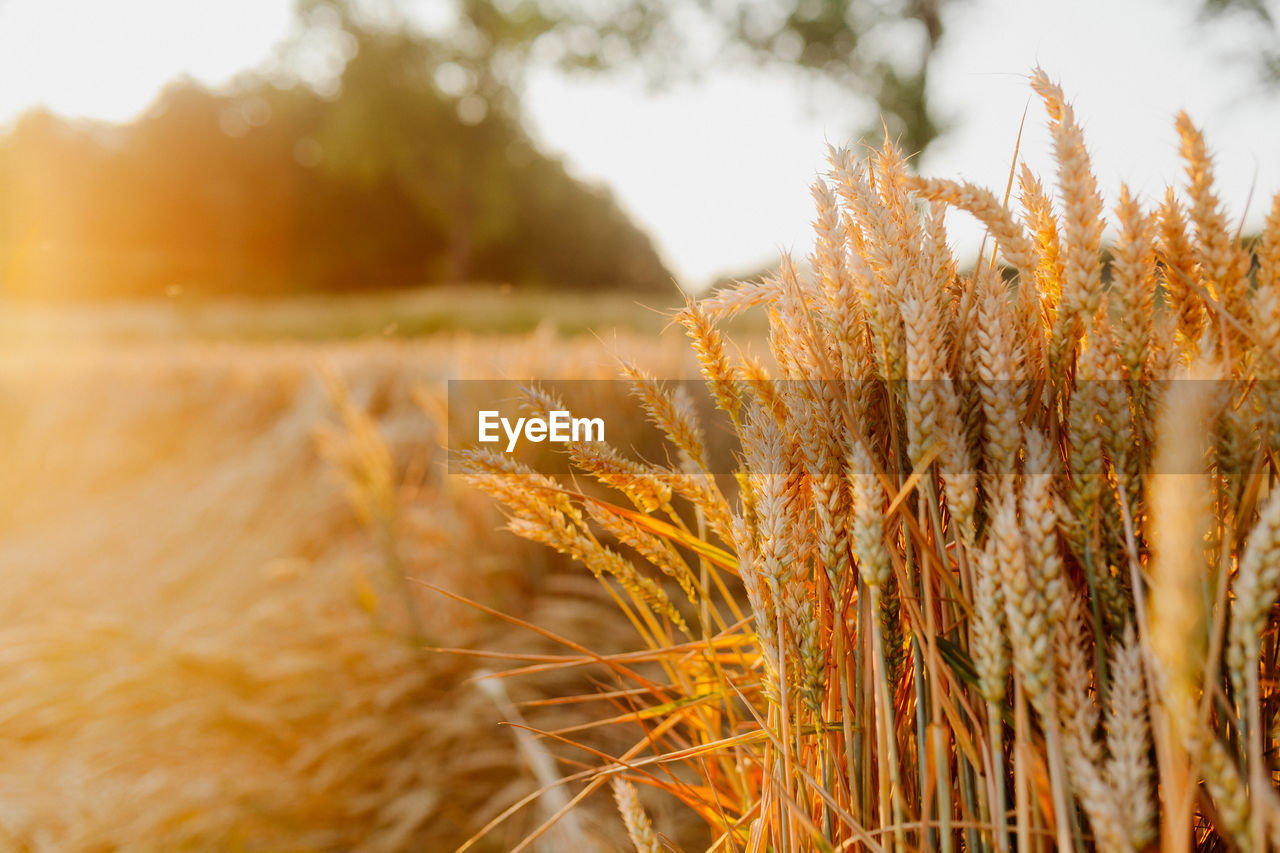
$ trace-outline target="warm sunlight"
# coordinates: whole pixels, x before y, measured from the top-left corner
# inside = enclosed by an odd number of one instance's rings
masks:
[[[186,0],[116,0],[108,3],[92,0],[8,0],[0,3],[0,119],[7,120],[24,109],[41,103],[60,114],[125,122],[147,107],[164,81],[184,73],[208,84],[220,84],[241,70],[261,63],[291,24],[292,0],[221,0],[217,3]]]
[[[1213,127],[1225,160],[1219,172],[1225,196],[1257,229],[1263,212],[1246,204],[1252,193],[1280,181],[1280,169],[1255,140],[1276,139],[1275,101],[1260,90],[1248,57],[1267,32],[1238,17],[1195,27],[1195,2],[1080,0],[1068,12],[1017,0],[985,0],[952,7],[930,78],[930,100],[946,106],[947,132],[920,159],[926,171],[963,171],[971,180],[993,184],[1004,182],[1025,101],[1025,71],[1038,63],[1070,80],[1095,132],[1092,148],[1102,172],[1128,175],[1139,192],[1156,193],[1181,170],[1168,135],[1174,113],[1187,108]],[[562,155],[575,176],[606,184],[654,242],[681,285],[698,291],[720,275],[750,273],[783,250],[808,251],[809,179],[821,167],[826,143],[845,143],[874,123],[874,104],[806,91],[776,69],[708,63],[703,79],[655,93],[636,75],[574,76],[531,62],[524,95],[526,121],[536,141],[553,154]],[[166,83],[186,73],[207,86],[222,85],[239,73],[262,65],[291,30],[294,0],[118,0],[0,0],[0,125],[41,102],[60,115],[128,122],[146,108]],[[1049,167],[1049,146],[1039,123],[1031,123],[1020,154],[1040,170]],[[439,22],[456,3],[430,0],[404,5],[413,20]],[[976,250],[982,232],[971,221],[959,217],[952,234],[966,256]],[[1143,81],[1144,97],[1135,105],[1128,87],[1113,85],[1116,76]]]
[[[0,0],[0,853],[167,851],[794,853],[1280,853],[1280,0]]]

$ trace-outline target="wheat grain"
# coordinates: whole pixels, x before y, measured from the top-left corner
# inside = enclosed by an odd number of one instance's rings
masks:
[[[1060,305],[1054,328],[1053,362],[1059,364],[1074,349],[1080,324],[1098,312],[1102,295],[1099,253],[1103,228],[1102,204],[1081,129],[1075,119],[1073,107],[1067,103],[1060,87],[1051,81],[1041,69],[1032,73],[1031,85],[1043,99],[1050,117],[1055,159],[1058,164],[1058,182],[1064,213],[1059,233],[1062,245],[1063,271]]]
[[[741,392],[737,385],[722,336],[713,324],[708,314],[696,303],[690,302],[677,317],[686,329],[699,359],[703,373],[712,386],[717,405],[732,416],[736,417],[742,406]]]
[[[1197,238],[1196,250],[1200,269],[1212,294],[1216,296],[1222,309],[1237,321],[1248,318],[1247,296],[1250,259],[1231,234],[1219,201],[1213,190],[1213,167],[1202,135],[1185,113],[1179,113],[1176,124],[1181,143],[1180,150],[1185,161],[1189,183],[1188,192],[1191,200],[1190,217],[1195,226]]]
[[[1134,625],[1129,623],[1121,640],[1114,648],[1110,668],[1112,691],[1106,726],[1110,756],[1107,762],[1107,772],[1115,802],[1121,806],[1119,814],[1127,849],[1140,850],[1153,839],[1155,831],[1155,802],[1153,796],[1152,770],[1149,759],[1151,747],[1148,713],[1149,694],[1146,688],[1141,646]]]
[[[1154,309],[1155,289],[1151,219],[1143,213],[1137,201],[1133,199],[1127,186],[1122,184],[1116,210],[1119,232],[1112,263],[1112,283],[1118,327],[1117,332],[1120,354],[1132,379],[1142,378],[1151,343],[1151,319]]]
[[[1241,558],[1234,586],[1235,605],[1232,611],[1227,658],[1230,675],[1237,700],[1241,701],[1247,695],[1246,686],[1250,673],[1255,670],[1259,662],[1261,639],[1269,613],[1280,596],[1280,491],[1269,498],[1253,528]]]
[[[1048,332],[1052,327],[1061,298],[1061,290],[1064,273],[1061,244],[1051,199],[1041,183],[1023,162],[1019,170],[1019,184],[1025,224],[1034,236],[1037,253],[1037,262],[1034,279],[1035,289],[1024,286],[1023,295],[1033,298],[1043,313],[1044,331]]]
[[[1204,304],[1199,289],[1201,284],[1200,267],[1193,247],[1187,236],[1185,219],[1174,190],[1169,188],[1159,212],[1159,243],[1165,289],[1173,311],[1177,318],[1177,326],[1185,346],[1197,347],[1206,321]]]
[[[1026,281],[1034,280],[1037,264],[1035,248],[1020,225],[1015,221],[1010,211],[989,191],[967,182],[958,182],[942,179],[914,179],[910,186],[923,198],[946,203],[970,213],[988,228],[1006,259]]]
[[[662,849],[655,833],[648,815],[639,801],[638,795],[634,785],[623,779],[614,779],[611,784],[616,802],[630,838],[635,848],[636,853],[661,853]]]

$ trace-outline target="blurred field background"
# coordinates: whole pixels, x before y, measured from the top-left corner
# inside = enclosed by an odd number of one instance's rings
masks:
[[[446,379],[616,378],[619,354],[665,376],[695,375],[677,334],[663,332],[681,296],[651,241],[604,188],[570,176],[562,161],[541,151],[524,127],[513,80],[489,72],[508,44],[480,54],[349,3],[297,3],[298,30],[269,72],[244,75],[217,91],[185,78],[170,83],[141,115],[116,123],[80,120],[35,107],[0,130],[0,494],[0,745],[0,849],[28,851],[187,850],[451,851],[514,803],[572,771],[583,758],[498,724],[516,718],[545,729],[578,725],[601,716],[599,703],[526,705],[595,691],[586,669],[551,671],[482,691],[474,677],[513,661],[427,651],[432,647],[492,649],[520,655],[559,652],[555,643],[429,592],[420,579],[606,651],[631,649],[630,631],[613,619],[613,602],[591,576],[500,531],[503,519],[489,500],[444,473],[443,433]],[[542,841],[539,849],[616,849],[626,838],[612,801],[600,796]],[[509,850],[566,799],[555,789],[481,839],[478,850]],[[626,420],[633,416],[623,385],[594,414]],[[307,50],[336,60],[336,76],[304,77]],[[460,27],[473,27],[484,5],[468,9]]]
[[[568,293],[498,285],[476,284],[350,294],[323,294],[266,298],[208,297],[123,300],[101,303],[57,304],[22,302],[4,305],[0,312],[0,333],[7,342],[48,346],[55,341],[135,342],[178,339],[212,341],[324,341],[355,338],[410,339],[442,333],[481,335],[520,335],[540,329],[562,336],[604,335],[617,328],[636,334],[658,334],[671,322],[667,311],[681,301],[673,286],[668,295],[626,293]]]
[[[610,353],[595,337],[558,337],[544,325],[542,331],[503,336],[455,333],[405,341],[199,342],[179,338],[9,346],[0,355],[0,483],[8,496],[0,516],[0,560],[6,580],[0,602],[0,732],[6,757],[0,777],[0,846],[23,850],[184,849],[447,850],[539,784],[496,702],[468,680],[479,667],[502,668],[505,662],[422,652],[419,646],[473,646],[519,652],[552,652],[554,644],[399,581],[417,577],[605,649],[627,648],[629,631],[610,618],[613,606],[592,578],[497,530],[502,520],[488,501],[445,474],[434,412],[443,403],[444,377],[615,376]],[[625,333],[612,342],[617,351],[666,374],[684,370],[684,346]],[[583,672],[520,679],[507,688],[516,701],[578,694],[592,687]],[[582,836],[606,850],[619,839],[611,801],[579,816]],[[479,849],[509,849],[543,814],[535,807],[487,840]],[[530,723],[554,727],[591,718],[597,707],[526,711]],[[334,385],[345,389],[345,406],[335,404]]]

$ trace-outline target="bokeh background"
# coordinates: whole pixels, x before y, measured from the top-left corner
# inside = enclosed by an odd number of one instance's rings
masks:
[[[589,756],[500,722],[561,730],[616,713],[607,703],[562,701],[598,688],[591,668],[555,666],[501,680],[481,677],[565,651],[550,640],[430,589],[440,587],[606,651],[633,649],[635,639],[590,575],[502,532],[500,514],[444,466],[447,379],[615,379],[620,356],[668,379],[696,377],[692,359],[663,312],[723,281],[765,273],[783,252],[807,254],[811,181],[823,168],[826,145],[897,138],[925,174],[959,176],[1002,191],[1018,158],[1050,177],[1052,156],[1025,77],[1037,63],[1062,81],[1084,123],[1104,193],[1126,180],[1147,203],[1181,180],[1172,115],[1186,108],[1214,146],[1221,195],[1246,235],[1262,222],[1258,202],[1280,188],[1280,5],[1256,0],[1031,3],[1012,0],[419,0],[0,0],[0,600],[0,848],[16,850],[454,850],[523,797],[529,802],[475,844],[504,851],[562,804]],[[539,843],[543,849],[617,849],[622,828],[607,798],[594,798]],[[621,382],[594,403],[595,412],[622,423],[641,417]],[[697,850],[699,837],[661,800],[648,803],[662,832]],[[982,234],[961,217],[947,222],[960,257],[975,257]],[[575,735],[608,750],[619,735],[606,728]]]

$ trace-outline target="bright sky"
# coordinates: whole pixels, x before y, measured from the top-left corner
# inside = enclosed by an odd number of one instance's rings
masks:
[[[292,0],[53,0],[0,0],[0,121],[40,101],[58,113],[125,121],[144,109],[166,81],[184,73],[210,84],[223,83],[238,71],[259,64],[269,56],[272,46],[286,34],[292,19]]]
[[[960,0],[951,4],[931,97],[953,120],[954,129],[920,164],[926,174],[960,176],[1002,190],[1022,114],[1030,95],[1024,76],[1037,62],[1062,82],[1082,120],[1105,196],[1113,200],[1122,179],[1149,201],[1160,197],[1167,182],[1182,180],[1171,119],[1183,108],[1205,129],[1218,161],[1222,194],[1237,217],[1255,186],[1248,224],[1254,228],[1269,197],[1280,188],[1280,98],[1259,92],[1251,67],[1236,59],[1267,32],[1257,25],[1196,23],[1197,0],[1052,0]],[[650,232],[675,273],[695,289],[719,273],[747,273],[782,249],[802,253],[809,249],[810,182],[822,168],[826,142],[841,143],[870,117],[863,106],[832,98],[814,99],[775,77],[729,70],[661,94],[650,94],[639,81],[570,78],[548,71],[532,75],[526,106],[537,136],[548,149],[564,154],[577,175],[607,183],[638,222]],[[290,31],[291,0],[0,0],[0,122],[39,102],[62,114],[126,120],[144,109],[165,81],[184,73],[215,86],[269,58],[272,47]],[[1032,102],[1021,154],[1048,180],[1052,173],[1042,109]],[[951,233],[962,253],[976,244],[977,230],[956,217]]]

